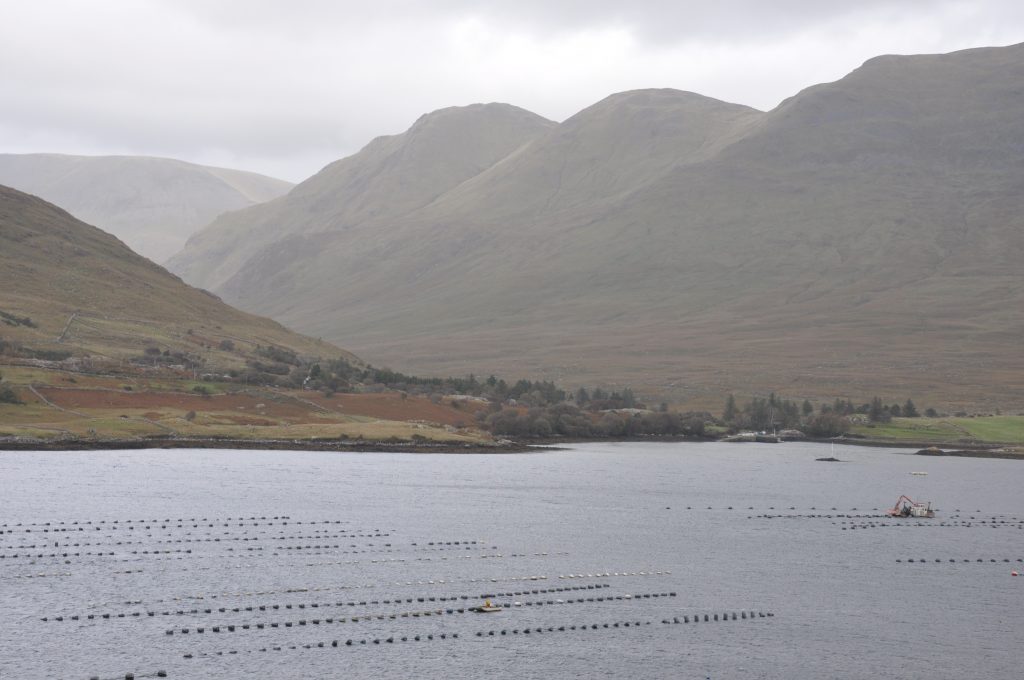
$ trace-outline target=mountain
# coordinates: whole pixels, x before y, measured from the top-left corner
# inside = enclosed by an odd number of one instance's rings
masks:
[[[361,208],[361,221],[321,224],[319,229],[293,228],[314,221],[281,201],[230,215],[236,236],[282,224],[278,235],[205,282],[231,302],[349,346],[376,362],[422,373],[499,372],[556,379],[568,384],[626,384],[693,404],[715,405],[724,394],[779,391],[793,397],[866,399],[874,394],[950,408],[1023,408],[1024,281],[1019,264],[1024,234],[1024,45],[933,55],[877,57],[837,82],[810,87],[765,113],[679,91],[651,90],[616,94],[546,131],[416,209],[389,211],[386,199]],[[320,175],[295,188],[310,203],[331,201],[340,184]],[[201,244],[224,229],[222,221],[201,232],[175,262],[202,257]]]
[[[368,222],[394,219],[421,207],[484,170],[552,127],[554,123],[522,109],[504,104],[479,104],[470,106],[446,108],[421,117],[407,132],[397,135],[376,138],[355,155],[332,163],[286,196],[265,205],[223,215],[189,240],[184,250],[171,259],[167,266],[195,284],[210,290],[224,284],[255,254],[283,237],[350,229]]]
[[[197,165],[173,159],[125,156],[88,157],[51,154],[0,154],[0,183],[36,195],[60,206],[87,223],[95,224],[123,240],[137,252],[160,263],[182,248],[188,237],[223,212],[239,209],[279,197],[292,188],[290,183],[250,172]]]
[[[0,339],[21,345],[43,356],[53,352],[118,360],[142,355],[147,348],[198,355],[211,366],[244,368],[246,354],[257,346],[282,348],[306,356],[355,358],[332,345],[291,332],[278,323],[233,309],[211,294],[189,286],[163,268],[138,255],[113,236],[84,223],[63,210],[36,197],[0,185]]]

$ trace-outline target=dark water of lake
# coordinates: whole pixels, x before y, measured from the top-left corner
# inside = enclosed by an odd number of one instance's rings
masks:
[[[837,446],[842,463],[815,462],[829,447],[809,444],[623,444],[582,444],[569,451],[514,455],[421,455],[245,451],[0,453],[0,679],[154,676],[161,669],[171,678],[787,678],[1020,678],[1024,672],[1024,578],[1010,575],[1024,566],[1024,462],[918,457],[895,451]],[[903,493],[935,502],[940,515],[934,520],[890,520],[878,516]],[[493,615],[464,612],[485,595],[511,607]],[[729,613],[731,620],[703,622],[703,616]]]

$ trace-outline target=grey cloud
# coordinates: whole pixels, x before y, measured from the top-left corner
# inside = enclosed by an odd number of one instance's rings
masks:
[[[441,17],[454,18],[482,17],[544,34],[613,26],[633,28],[641,37],[669,40],[713,38],[717,39],[756,38],[765,40],[803,30],[820,22],[839,20],[873,11],[912,12],[921,16],[950,5],[963,4],[962,0],[859,0],[855,2],[824,0],[728,0],[719,2],[658,0],[522,0],[516,3],[505,0],[383,0],[379,2],[356,3],[313,0],[297,3],[283,3],[272,0],[251,0],[241,12],[235,0],[163,0],[172,6],[185,6],[198,18],[225,29],[244,27],[276,31],[283,29],[311,33],[342,26],[412,24]],[[1017,3],[998,1],[980,3],[997,6],[1001,11],[1012,9]]]
[[[0,152],[131,153],[172,156],[200,162],[237,162],[241,167],[299,181],[332,160],[355,151],[374,136],[400,132],[426,110],[478,101],[506,101],[559,120],[615,91],[643,87],[676,87],[766,109],[813,82],[840,77],[869,57],[886,52],[945,51],[983,44],[1007,44],[1024,29],[1024,5],[1003,0],[961,1],[862,0],[858,3],[799,0],[708,2],[613,2],[609,0],[385,2],[176,0],[9,3],[0,32]]]

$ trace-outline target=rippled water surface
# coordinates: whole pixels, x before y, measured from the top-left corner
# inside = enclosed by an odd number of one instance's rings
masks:
[[[1024,462],[920,457],[897,451],[836,447],[841,463],[815,462],[829,447],[809,444],[623,444],[582,444],[567,451],[512,455],[414,455],[251,451],[157,451],[0,454],[0,678],[122,678],[127,674],[181,678],[423,677],[438,678],[1020,678],[1024,661],[1024,578],[1009,575],[1024,565]],[[878,515],[902,493],[933,501],[940,511],[934,520],[888,520]],[[485,595],[510,607],[492,615],[466,612]]]

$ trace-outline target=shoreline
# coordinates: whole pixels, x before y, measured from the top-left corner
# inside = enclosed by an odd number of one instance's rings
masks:
[[[0,451],[70,451],[177,449],[270,450],[387,453],[502,454],[565,450],[561,447],[577,444],[618,442],[687,443],[721,442],[726,440],[707,437],[665,436],[661,437],[587,438],[547,438],[524,441],[507,440],[492,444],[445,441],[330,440],[324,439],[262,439],[180,438],[126,439],[99,440],[95,439],[14,440],[0,440]],[[827,444],[831,443],[878,448],[918,449],[914,455],[942,457],[961,457],[1024,460],[1024,448],[1009,444],[983,443],[960,443],[950,446],[929,442],[888,441],[853,438],[834,439],[806,438],[783,441]]]
[[[0,451],[69,451],[179,449],[270,450],[303,451],[363,452],[372,453],[434,453],[457,454],[486,453],[491,454],[524,453],[538,450],[538,447],[516,443],[487,445],[464,442],[438,442],[434,443],[405,441],[397,442],[364,440],[281,440],[209,439],[172,439],[118,440],[94,440],[70,439],[47,441],[0,441]]]

